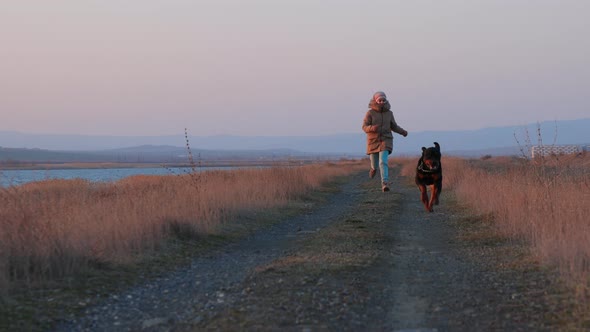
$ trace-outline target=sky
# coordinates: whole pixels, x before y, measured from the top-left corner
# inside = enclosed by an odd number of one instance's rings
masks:
[[[150,136],[183,134],[186,127],[191,135],[309,136],[359,132],[371,95],[379,89],[387,94],[398,124],[411,132],[431,130],[463,130],[590,117],[590,16],[590,1],[584,0],[380,0],[24,0],[0,1],[0,131],[65,134]]]

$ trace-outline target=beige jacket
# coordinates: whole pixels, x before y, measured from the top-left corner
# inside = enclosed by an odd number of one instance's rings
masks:
[[[389,101],[382,105],[377,104],[372,98],[368,110],[364,118],[362,128],[367,135],[367,154],[378,153],[378,152],[387,150],[391,154],[393,147],[393,136],[392,131],[405,136],[408,132],[397,124],[391,111]]]

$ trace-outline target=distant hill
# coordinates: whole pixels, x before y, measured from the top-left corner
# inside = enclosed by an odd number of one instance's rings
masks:
[[[13,148],[6,148],[0,147],[0,165],[16,165],[23,162],[34,163],[68,163],[77,162],[81,163],[96,162],[135,163],[187,163],[189,160],[187,147],[159,146],[143,146],[94,151],[59,151],[39,149]],[[244,160],[253,161],[258,160],[267,162],[275,159],[296,158],[331,158],[327,156],[321,156],[288,149],[258,150],[214,150],[190,149],[196,164],[199,160],[208,161],[235,161]],[[338,157],[332,154],[332,158]]]
[[[273,137],[257,136],[189,136],[190,145],[193,150],[209,154],[233,154],[238,155],[255,151],[260,154],[308,154],[362,156],[365,151],[365,134],[360,131],[356,133],[340,134],[320,136],[277,136]],[[482,155],[519,154],[518,145],[524,146],[538,143],[537,123],[523,126],[509,126],[457,131],[431,131],[413,132],[406,138],[396,135],[394,141],[394,154],[419,155],[421,146],[430,146],[435,141],[440,143],[445,153],[475,156]],[[0,131],[0,147],[38,149],[65,151],[92,151],[94,155],[140,155],[147,156],[154,153],[160,155],[165,153],[169,155],[180,154],[186,144],[184,135],[164,136],[94,136],[72,135],[45,135]],[[590,143],[590,118],[585,119],[540,123],[541,139],[546,144],[557,144],[576,144],[581,145]]]
[[[52,163],[55,162],[62,162],[66,161],[71,162],[75,161],[96,162],[101,161],[103,157],[82,152],[75,152],[53,151],[35,148],[35,149],[8,148],[0,147],[0,162],[48,162]]]

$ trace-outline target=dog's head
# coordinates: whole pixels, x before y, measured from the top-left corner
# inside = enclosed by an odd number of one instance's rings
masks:
[[[434,142],[434,147],[430,147],[428,148],[422,147],[422,161],[426,167],[432,170],[438,170],[441,165],[441,158],[440,145],[436,142]]]

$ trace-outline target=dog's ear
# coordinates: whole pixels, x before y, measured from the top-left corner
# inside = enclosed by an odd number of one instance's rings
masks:
[[[440,146],[438,142],[434,142],[434,146],[435,146],[437,150],[439,150],[440,153]]]
[[[423,152],[427,149],[424,147],[420,148],[422,149],[422,153]]]

